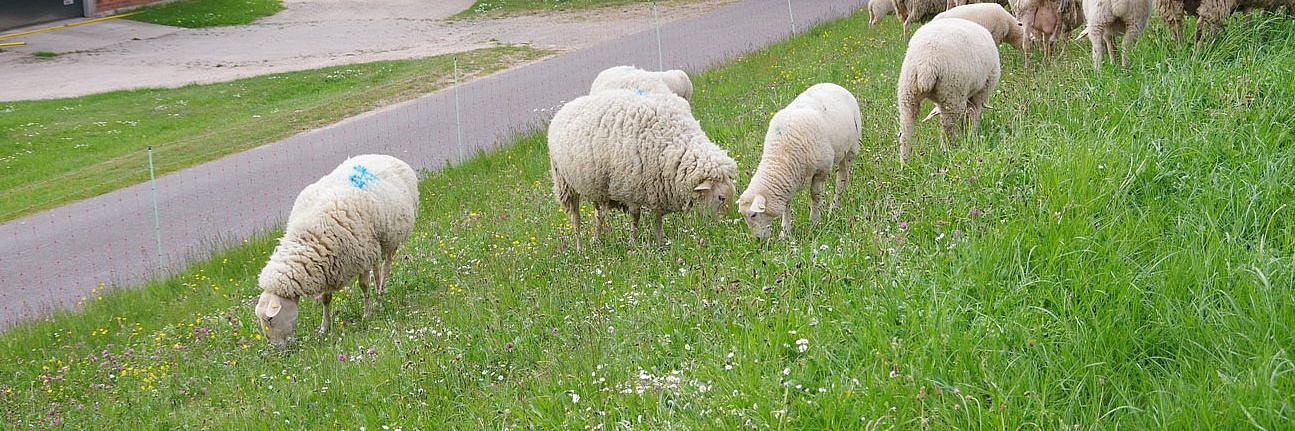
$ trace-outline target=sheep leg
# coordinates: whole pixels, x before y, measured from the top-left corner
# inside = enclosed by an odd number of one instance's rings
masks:
[[[377,295],[383,295],[386,291],[386,285],[389,280],[392,264],[397,250],[393,250],[384,257],[384,262],[381,267],[381,273],[376,268],[374,273],[377,273],[377,283],[375,291]]]
[[[595,208],[592,222],[594,226],[593,233],[593,242],[596,243],[600,242],[602,233],[607,229],[605,220],[607,216],[609,206],[608,202],[603,201],[594,203]]]
[[[654,223],[655,235],[658,243],[663,244],[665,243],[663,228],[663,220],[664,212],[654,211],[655,218]]]
[[[914,124],[920,108],[920,99],[916,100],[912,100],[913,96],[901,95],[898,104],[899,109],[900,129],[898,137],[900,148],[900,157],[901,165],[907,162],[910,155],[910,141],[914,128]]]
[[[1021,24],[1024,31],[1022,45],[1023,64],[1027,69],[1030,64],[1030,55],[1031,40],[1034,33],[1033,27],[1035,16],[1034,10],[1026,10],[1021,17]]]
[[[1112,64],[1116,64],[1115,53],[1116,48],[1114,40],[1115,36],[1112,32],[1108,32],[1104,34],[1104,41],[1107,53],[1107,57],[1108,61]]]
[[[581,250],[581,241],[580,237],[581,223],[581,219],[579,211],[579,196],[572,193],[569,197],[561,202],[564,211],[573,227],[573,233],[575,240],[577,250]]]
[[[1087,28],[1088,34],[1091,44],[1091,52],[1094,70],[1100,70],[1101,66],[1104,42],[1104,27],[1089,25]]]
[[[329,331],[331,320],[331,306],[332,292],[321,294],[319,298],[322,304],[322,319],[319,331],[321,334],[326,333]]]
[[[843,191],[849,179],[850,172],[855,154],[847,152],[837,166],[837,176],[836,180],[833,200],[828,210],[834,210],[840,207]]]
[[[780,239],[784,239],[788,236],[791,229],[792,221],[792,212],[789,204],[782,215],[781,230],[779,236]]]
[[[1143,28],[1135,25],[1127,29],[1122,42],[1121,51],[1121,63],[1122,67],[1127,69],[1129,65],[1129,56],[1133,47]]]
[[[811,199],[811,208],[810,215],[811,223],[816,226],[820,224],[823,199],[827,174],[830,172],[819,172],[814,174],[811,179],[810,195]]]
[[[357,284],[362,295],[364,304],[363,309],[363,317],[367,318],[371,316],[373,312],[373,307],[369,293],[369,288],[370,276],[369,271],[363,271],[360,275]]]
[[[630,214],[632,222],[631,233],[631,237],[630,239],[631,243],[637,243],[639,235],[639,229],[641,209],[631,204],[628,210]]]
[[[944,131],[941,141],[944,150],[947,152],[950,144],[956,140],[961,132],[962,124],[966,120],[967,107],[965,103],[953,103],[946,106],[941,106],[941,119]]]

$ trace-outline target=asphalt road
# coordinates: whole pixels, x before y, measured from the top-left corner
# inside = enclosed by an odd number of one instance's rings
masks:
[[[140,184],[0,225],[0,327],[38,316],[53,307],[75,307],[80,298],[98,286],[135,286],[151,277],[167,274],[228,244],[281,224],[298,192],[352,154],[385,153],[404,159],[417,169],[434,169],[458,158],[454,89],[448,89],[237,154],[158,178],[155,183]],[[540,127],[562,103],[585,93],[598,70],[625,63],[653,69],[658,65],[657,32],[646,31],[465,83],[456,90],[461,108],[464,155],[505,143],[517,133]],[[788,37],[792,28],[787,0],[747,0],[723,7],[708,14],[663,25],[660,31],[664,67],[697,71]],[[824,20],[850,14],[865,5],[865,0],[793,0],[790,14],[797,32]],[[154,193],[157,205],[155,226]]]

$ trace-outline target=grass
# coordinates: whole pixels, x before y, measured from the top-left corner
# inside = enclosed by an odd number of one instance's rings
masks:
[[[0,335],[0,415],[13,427],[258,429],[262,428],[545,429],[602,428],[649,429],[1282,429],[1292,423],[1295,374],[1290,349],[1295,343],[1295,191],[1288,177],[1294,171],[1295,35],[1286,19],[1255,20],[1251,27],[1232,26],[1210,45],[1195,51],[1176,49],[1158,26],[1139,43],[1131,70],[1092,70],[1083,44],[1068,45],[1060,59],[1023,71],[1019,53],[1004,50],[1005,74],[979,132],[945,152],[938,149],[934,123],[918,128],[913,162],[900,169],[895,141],[894,81],[903,51],[894,19],[870,30],[862,13],[694,76],[694,110],[709,136],[738,159],[743,183],[754,169],[767,119],[805,87],[819,81],[838,82],[859,96],[865,117],[863,148],[842,208],[814,229],[799,210],[791,241],[757,244],[736,217],[712,224],[688,214],[667,217],[668,245],[629,245],[625,216],[613,217],[613,235],[580,253],[567,246],[571,231],[551,196],[543,135],[536,132],[461,165],[430,173],[423,182],[421,215],[376,316],[362,320],[356,294],[337,297],[333,333],[318,336],[319,305],[304,304],[299,346],[282,353],[267,347],[251,321],[257,274],[274,242],[272,232],[176,276],[138,289],[89,293],[84,309],[21,325]]]
[[[649,3],[642,0],[478,0],[470,7],[450,18],[463,18],[481,16],[519,14],[540,11],[573,10],[622,5],[636,3]]]
[[[284,9],[281,0],[183,0],[175,2],[139,8],[128,19],[145,22],[179,27],[196,28],[249,24],[262,17],[272,15]]]
[[[463,76],[484,75],[521,62],[545,56],[549,52],[522,46],[499,46],[462,53],[410,60],[384,61],[262,76],[214,84],[185,86],[180,88],[120,91],[67,99],[0,103],[0,222],[148,180],[148,147],[152,146],[159,175],[275,141],[298,132],[317,128],[378,107],[418,97],[451,84],[454,58],[458,58]]]
[[[61,55],[60,53],[45,51],[38,51],[31,54],[38,58],[50,58],[55,57]]]

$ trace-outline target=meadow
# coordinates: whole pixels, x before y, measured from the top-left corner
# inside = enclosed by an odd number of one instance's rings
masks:
[[[134,10],[128,18],[133,20],[158,24],[190,28],[201,28],[221,26],[249,24],[262,17],[269,16],[283,10],[282,0],[182,0],[144,7]]]
[[[800,209],[790,240],[758,243],[733,213],[714,221],[692,214],[666,216],[667,244],[629,244],[627,217],[617,216],[602,243],[573,250],[570,228],[551,195],[544,135],[538,130],[465,163],[425,174],[419,223],[393,272],[392,283],[375,316],[361,320],[359,296],[348,291],[335,297],[333,332],[318,336],[319,304],[304,302],[297,346],[281,352],[269,347],[252,322],[257,276],[278,233],[255,237],[171,279],[132,289],[95,289],[81,308],[20,325],[0,334],[0,415],[6,428],[135,429],[139,428],[596,429],[1282,429],[1293,420],[1295,316],[1295,190],[1288,178],[1295,169],[1295,35],[1289,17],[1267,15],[1233,24],[1206,46],[1177,47],[1157,23],[1138,44],[1131,69],[1091,69],[1086,42],[1067,45],[1059,58],[1022,69],[1020,53],[1003,47],[1004,75],[978,133],[941,151],[935,123],[923,123],[916,133],[914,158],[902,168],[897,158],[894,81],[904,49],[894,18],[870,29],[863,11],[694,76],[693,110],[710,137],[738,160],[740,189],[754,170],[768,118],[807,86],[827,80],[847,87],[860,99],[865,124],[862,148],[842,207],[814,228]],[[807,208],[803,192],[793,208]]]

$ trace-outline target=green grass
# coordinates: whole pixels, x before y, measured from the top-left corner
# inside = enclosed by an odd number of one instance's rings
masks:
[[[31,53],[34,56],[40,58],[50,58],[55,57],[61,55],[60,53],[45,51],[39,51]]]
[[[865,118],[864,145],[842,208],[813,229],[801,209],[790,241],[759,245],[736,218],[713,224],[690,214],[667,217],[668,246],[627,244],[627,217],[613,217],[614,233],[580,253],[567,246],[571,231],[550,194],[544,138],[539,132],[423,180],[421,216],[376,317],[361,319],[357,294],[337,297],[333,333],[318,337],[319,304],[304,304],[299,347],[278,353],[254,334],[255,276],[272,246],[273,233],[142,290],[88,294],[85,309],[22,325],[0,335],[0,415],[17,429],[55,425],[95,429],[214,428],[570,429],[587,427],[643,429],[1283,429],[1295,418],[1295,369],[1290,350],[1295,344],[1295,192],[1288,177],[1294,172],[1295,36],[1287,20],[1258,20],[1252,28],[1231,27],[1201,50],[1178,50],[1158,27],[1140,42],[1132,69],[1091,71],[1085,44],[1069,45],[1061,58],[1025,72],[1015,51],[1004,51],[1005,75],[978,135],[940,152],[934,123],[919,126],[914,159],[901,170],[895,140],[894,79],[903,53],[895,20],[867,30],[866,14],[857,14],[696,76],[693,108],[710,137],[738,158],[743,184],[754,169],[769,116],[814,82],[837,81],[858,95]]]
[[[502,46],[414,60],[384,61],[262,76],[208,85],[191,85],[179,88],[120,91],[75,98],[37,101],[0,102],[0,222],[148,180],[148,146],[153,148],[158,175],[273,142],[298,132],[320,127],[383,106],[417,97],[452,84],[454,58],[459,60],[461,72],[466,78],[486,74],[549,54],[545,51],[522,46]]]
[[[651,3],[643,0],[477,0],[471,7],[453,16],[452,18],[464,18],[476,16],[492,16],[527,13],[539,11],[572,10],[640,3]]]
[[[281,0],[184,0],[175,2],[139,8],[128,19],[158,24],[191,28],[200,28],[220,26],[249,24],[262,17],[272,15],[284,9]]]

